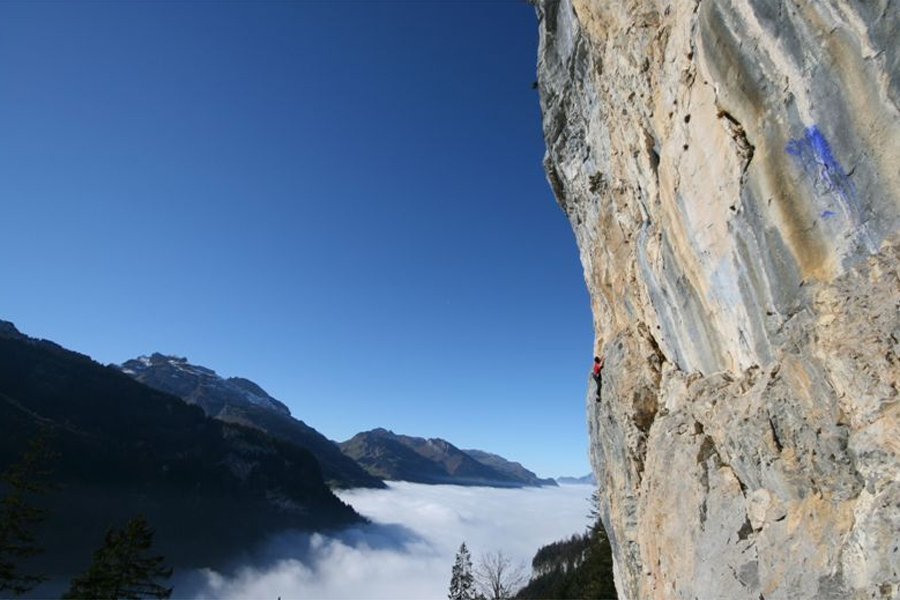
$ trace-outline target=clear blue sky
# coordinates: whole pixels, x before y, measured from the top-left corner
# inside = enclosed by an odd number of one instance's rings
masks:
[[[522,1],[483,2],[25,1],[1,0],[0,5],[0,200],[2,208],[0,315],[32,336],[45,337],[108,364],[155,351],[180,355],[228,376],[247,376],[289,405],[295,415],[337,441],[378,426],[500,453],[544,475],[587,473],[584,403],[592,340],[589,305],[573,235],[545,180],[541,162],[544,149],[535,79],[537,31],[533,9]]]

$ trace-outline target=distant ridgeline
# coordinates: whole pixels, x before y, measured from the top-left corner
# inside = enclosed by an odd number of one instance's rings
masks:
[[[305,449],[239,423],[206,417],[201,409],[173,395],[157,391],[120,372],[51,342],[24,337],[9,323],[0,321],[0,473],[18,460],[35,436],[45,434],[54,453],[49,479],[55,486],[39,499],[49,512],[37,535],[46,552],[36,560],[38,571],[57,579],[83,569],[108,526],[121,524],[142,512],[156,532],[154,547],[174,567],[215,566],[272,532],[286,528],[324,529],[363,521],[353,509],[339,500],[325,485],[317,459]],[[7,491],[0,485],[0,497]]]
[[[567,485],[596,485],[596,481],[592,472],[582,477],[561,476],[556,478],[557,483]]]
[[[225,379],[209,368],[193,365],[185,359],[155,353],[150,356],[127,361],[121,367],[122,371],[148,386],[179,397],[190,404],[200,407],[209,416],[224,422],[240,424],[260,430],[272,436],[307,449],[317,458],[326,482],[333,487],[344,488],[354,487],[385,488],[384,483],[366,471],[340,451],[336,444],[313,428],[292,416],[289,409],[252,381],[236,377]]]
[[[554,479],[541,479],[518,463],[509,461],[499,456],[478,450],[461,450],[443,439],[428,439],[395,434],[388,430],[380,428],[358,434],[349,440],[339,444],[341,450],[360,464],[371,474],[384,479],[433,484],[473,485],[498,487],[556,486]]]

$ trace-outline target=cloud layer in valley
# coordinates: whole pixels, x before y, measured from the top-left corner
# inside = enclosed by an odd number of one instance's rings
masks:
[[[327,535],[290,532],[275,537],[244,565],[228,573],[208,571],[195,572],[176,582],[175,596],[192,595],[205,598],[446,598],[453,558],[461,542],[466,541],[476,563],[482,553],[499,551],[528,566],[537,548],[587,528],[591,486],[513,489],[426,485],[396,482],[387,490],[349,490],[339,495],[373,523]]]

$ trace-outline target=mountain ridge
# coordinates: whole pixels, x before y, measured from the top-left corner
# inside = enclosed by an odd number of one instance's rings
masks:
[[[596,485],[594,474],[590,473],[581,477],[569,476],[560,476],[556,478],[557,483],[564,485]]]
[[[540,478],[533,472],[525,468],[521,463],[509,460],[499,455],[481,450],[475,449],[464,449],[463,451],[474,459],[509,475],[527,481],[536,486],[557,486],[557,482],[552,478]]]
[[[430,484],[449,484],[498,487],[535,487],[543,485],[557,485],[551,480],[542,480],[519,464],[507,460],[497,455],[478,450],[472,451],[482,457],[482,461],[441,438],[426,438],[397,434],[385,428],[378,428],[362,432],[339,444],[340,449],[374,475],[390,480],[400,480]],[[490,463],[482,462],[487,456]]]
[[[240,425],[209,419],[199,407],[189,405],[179,398],[150,388],[115,369],[53,343],[24,336],[9,322],[0,323],[0,472],[18,460],[34,436],[47,435],[56,457],[50,466],[54,488],[38,500],[50,512],[38,534],[48,552],[37,559],[46,574],[64,578],[82,567],[108,526],[119,524],[142,512],[156,531],[155,548],[177,567],[219,565],[274,532],[288,528],[321,530],[365,521],[354,510],[335,496],[324,483],[317,459],[308,451]]]
[[[293,416],[287,406],[267,393],[263,388],[251,380],[241,377],[223,378],[210,368],[190,363],[186,358],[155,353],[126,361],[119,367],[124,373],[153,388],[178,396],[188,403],[200,407],[209,417],[258,429],[268,434],[307,449],[314,454],[319,462],[326,480],[332,487],[345,488],[355,487],[384,488],[384,483],[366,471],[351,458],[342,453],[335,443],[301,420]]]

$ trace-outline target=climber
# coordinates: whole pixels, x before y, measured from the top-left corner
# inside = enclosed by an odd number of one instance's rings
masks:
[[[596,383],[596,400],[600,402],[601,394],[601,389],[602,371],[604,364],[604,359],[600,357],[595,357],[593,366],[592,373],[593,378]]]

